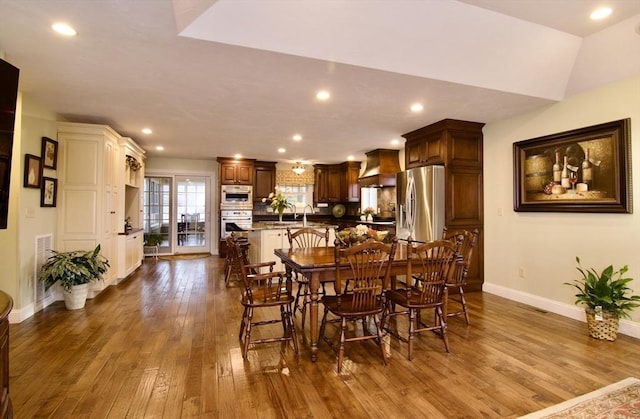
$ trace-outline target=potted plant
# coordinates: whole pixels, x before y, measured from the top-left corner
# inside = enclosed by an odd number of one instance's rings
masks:
[[[579,291],[576,295],[576,304],[581,303],[586,305],[586,312],[588,328],[591,337],[613,341],[616,340],[620,317],[630,318],[629,313],[633,308],[640,306],[640,295],[628,295],[631,289],[626,285],[634,279],[622,277],[629,270],[627,265],[614,271],[613,265],[609,265],[600,274],[593,268],[585,269],[581,266],[579,257],[576,256],[577,270],[582,274],[582,278],[566,284],[574,287]]]
[[[276,191],[276,193],[271,192],[267,198],[263,198],[262,201],[268,203],[273,210],[278,213],[279,222],[282,222],[283,214],[284,210],[295,206],[289,202],[281,191]]]
[[[146,233],[148,234],[144,234],[144,246],[155,247],[153,246],[158,246],[163,242],[164,238],[161,234],[157,233]]]
[[[53,254],[50,256],[42,267],[39,278],[45,285],[46,290],[58,282],[60,282],[64,290],[63,294],[65,303],[67,309],[72,310],[83,308],[87,297],[89,283],[100,279],[110,266],[108,261],[104,256],[100,255],[100,245],[97,245],[95,249],[91,251],[84,251],[80,250],[65,252],[52,251]]]

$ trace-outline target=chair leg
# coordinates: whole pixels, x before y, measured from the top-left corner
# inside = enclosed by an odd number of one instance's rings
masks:
[[[379,320],[377,315],[374,315],[373,318],[376,326],[379,344],[384,365],[387,365],[387,363],[384,344],[383,340],[383,336],[381,320],[380,319]]]
[[[248,309],[249,308],[245,307],[243,312],[241,322],[239,335],[239,339],[242,339],[245,329],[246,325],[246,321],[248,310]]]
[[[337,372],[339,373],[341,372],[344,355],[345,342],[345,338],[347,326],[347,322],[346,317],[342,318],[341,326],[340,345],[339,344],[338,359]]]
[[[439,319],[440,329],[442,339],[443,339],[446,351],[448,353],[450,352],[448,338],[446,332],[447,334],[447,323],[446,316],[443,312],[441,307],[437,307],[436,310],[436,314]]]
[[[302,330],[304,330],[306,317],[307,307],[307,305],[310,303],[306,301],[306,297],[305,295],[305,300],[300,311],[301,315],[302,319],[301,317]]]
[[[459,288],[460,301],[462,306],[462,308],[467,325],[471,324],[470,323],[469,316],[467,309],[466,301],[465,298],[463,288],[461,285]]]
[[[318,341],[318,346],[322,340],[325,340],[325,335],[324,335],[326,324],[326,320],[328,313],[328,309],[325,307],[324,313],[321,322],[321,324],[318,336],[319,336]]]
[[[253,308],[248,307],[247,310],[247,315],[246,330],[243,348],[243,359],[247,359],[248,348],[249,346],[250,341],[251,329],[253,314]]]
[[[287,321],[289,326],[291,339],[292,339],[294,348],[294,353],[297,355],[299,352],[297,340],[297,338],[293,317],[292,311],[290,306],[287,306],[285,312],[286,310]]]
[[[413,353],[413,344],[415,329],[415,325],[417,320],[416,315],[417,310],[413,309],[409,309],[409,319],[408,344],[408,359],[412,361]]]

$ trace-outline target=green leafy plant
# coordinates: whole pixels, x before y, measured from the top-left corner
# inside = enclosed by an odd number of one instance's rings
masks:
[[[630,318],[629,312],[634,308],[640,306],[640,295],[626,295],[632,290],[626,285],[634,279],[630,278],[623,278],[623,276],[628,270],[628,266],[626,265],[619,269],[614,271],[613,265],[609,265],[599,274],[594,268],[586,269],[581,266],[579,257],[576,257],[577,269],[582,275],[582,278],[566,284],[574,287],[579,291],[576,295],[576,304],[581,303],[586,304],[589,308],[594,309],[597,307],[601,307],[603,311],[609,311],[620,317]]]
[[[262,199],[262,202],[265,202],[269,204],[271,208],[275,211],[280,215],[282,215],[283,211],[288,208],[293,208],[294,205],[288,201],[282,192],[278,191],[275,193],[270,193],[268,197]]]
[[[50,256],[42,267],[39,278],[45,285],[45,289],[48,289],[57,282],[60,281],[65,291],[70,292],[72,286],[84,284],[100,279],[110,266],[108,261],[104,256],[100,255],[100,244],[92,251],[76,251],[64,252],[52,251],[52,256]]]
[[[148,234],[144,234],[144,245],[147,246],[157,246],[161,244],[163,242],[164,238],[161,234],[155,233],[146,233]]]

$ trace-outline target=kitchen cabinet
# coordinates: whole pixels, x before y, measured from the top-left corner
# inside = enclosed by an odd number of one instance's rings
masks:
[[[261,202],[262,199],[268,197],[269,194],[275,191],[276,181],[276,162],[255,161],[254,176],[253,201],[256,202]]]
[[[122,220],[129,220],[131,227],[135,229],[143,227],[143,201],[145,168],[144,161],[146,152],[134,142],[131,138],[126,137],[119,140],[119,165],[125,168],[123,178],[119,180],[119,186],[124,194],[120,200],[118,214],[121,214]]]
[[[255,160],[251,159],[245,159],[239,160],[228,158],[219,157],[217,160],[219,164],[219,174],[220,184],[233,185],[233,184],[242,185],[253,185],[254,169],[254,164]]]
[[[482,174],[483,162],[483,123],[446,119],[403,135],[406,140],[405,151],[405,167],[410,168],[438,164],[445,166],[445,225],[450,229],[464,229],[471,230],[478,228],[480,232],[478,243],[473,255],[468,275],[469,290],[481,290],[483,279],[483,180]]]
[[[314,202],[359,202],[360,194],[358,179],[360,167],[359,163],[346,162],[342,164],[328,165],[319,164],[314,166],[314,174],[315,178],[314,191]]]
[[[142,230],[141,230],[128,234],[122,234],[118,236],[118,249],[119,253],[118,258],[120,262],[118,265],[118,279],[120,280],[125,278],[135,271],[141,264],[143,259],[143,248],[144,234]]]
[[[58,163],[58,229],[56,251],[90,250],[101,244],[101,254],[109,260],[111,266],[100,281],[95,281],[90,285],[89,298],[93,297],[108,286],[115,282],[118,264],[117,253],[117,233],[124,231],[124,215],[119,211],[123,193],[120,181],[124,163],[120,164],[120,154],[118,142],[122,137],[111,128],[104,125],[69,123],[58,123],[59,158]]]
[[[274,271],[285,271],[284,265],[278,260],[274,254],[274,249],[285,248],[289,248],[286,228],[269,229],[251,230],[248,232],[249,248],[249,261],[252,263],[275,261]],[[335,240],[335,229],[329,228],[329,246],[332,248]],[[296,232],[299,228],[291,228],[292,232]]]
[[[341,164],[342,179],[340,191],[341,201],[344,202],[360,202],[360,190],[359,177],[361,166],[361,162],[346,162]]]

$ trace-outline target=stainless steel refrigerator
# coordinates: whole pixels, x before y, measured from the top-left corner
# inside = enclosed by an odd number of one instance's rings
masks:
[[[441,238],[445,220],[445,178],[443,166],[427,166],[407,170],[396,175],[396,191],[397,197],[396,220],[396,234],[399,239],[406,239],[410,236],[415,241],[426,242]]]

